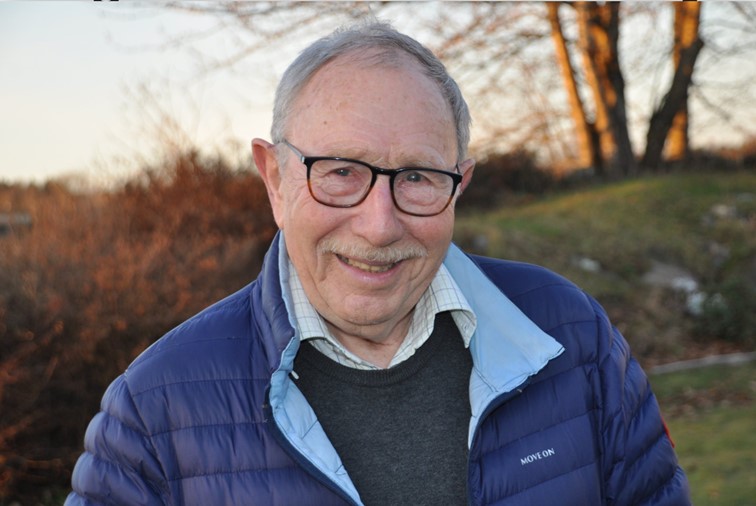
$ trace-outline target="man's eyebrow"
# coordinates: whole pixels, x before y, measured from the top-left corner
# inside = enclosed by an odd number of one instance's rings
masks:
[[[321,152],[306,156],[324,156],[342,158],[348,158],[367,162],[367,150],[363,148],[333,146],[323,150]]]
[[[340,147],[336,146],[327,149],[325,154],[316,154],[311,156],[327,156],[332,157],[347,158],[359,161],[383,168],[432,168],[446,170],[450,169],[441,161],[433,161],[427,158],[420,156],[408,156],[396,164],[389,164],[382,159],[376,160],[371,160],[367,149],[359,147]],[[454,163],[453,164],[449,167],[453,167]]]
[[[434,162],[424,160],[422,161],[412,162],[408,163],[404,163],[400,166],[404,167],[425,168],[446,169],[445,165]]]
[[[407,158],[402,161],[397,167],[398,168],[402,167],[409,168],[428,168],[435,169],[448,170],[449,168],[444,161],[440,160],[431,161],[430,159],[426,158]],[[453,167],[454,163],[450,166]]]

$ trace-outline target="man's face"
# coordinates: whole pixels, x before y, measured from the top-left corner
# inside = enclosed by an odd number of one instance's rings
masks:
[[[329,324],[337,337],[347,335],[370,340],[377,343],[390,338],[408,322],[413,308],[432,280],[443,259],[452,238],[454,214],[453,204],[437,216],[417,217],[402,213],[393,204],[388,177],[380,176],[365,201],[353,208],[332,208],[316,202],[308,191],[305,166],[289,151],[277,185],[268,183],[277,224],[283,230],[288,252],[310,301]],[[286,138],[306,156],[339,156],[357,159],[385,168],[416,166],[453,170],[457,155],[455,127],[450,109],[435,84],[409,63],[400,67],[372,66],[336,60],[318,71],[297,97]],[[469,181],[471,161],[460,165],[466,175],[463,186]]]

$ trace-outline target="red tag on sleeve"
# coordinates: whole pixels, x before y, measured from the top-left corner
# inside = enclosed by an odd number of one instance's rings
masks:
[[[668,427],[666,423],[662,417],[662,421],[665,432],[673,448],[675,448],[675,444],[673,439],[672,438]]]

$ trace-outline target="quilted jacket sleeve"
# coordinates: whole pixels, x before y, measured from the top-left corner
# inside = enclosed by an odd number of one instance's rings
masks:
[[[72,476],[73,490],[65,502],[65,506],[106,504],[111,505],[158,505],[167,503],[168,492],[161,466],[156,457],[128,388],[125,377],[121,376],[112,383],[104,395],[100,412],[92,419],[86,433],[84,443],[85,451],[78,460]]]
[[[593,301],[598,320],[599,331],[605,338],[599,340],[608,347],[600,353],[600,373],[602,404],[601,433],[604,449],[603,457],[604,461],[606,496],[610,505],[690,505],[687,479],[679,465],[663,421],[658,404],[645,374],[636,360],[631,356],[628,344],[616,328],[612,327],[602,309]]]

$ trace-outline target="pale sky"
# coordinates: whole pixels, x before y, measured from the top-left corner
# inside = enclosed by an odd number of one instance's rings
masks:
[[[141,83],[150,83],[154,92],[168,97],[169,113],[182,121],[182,126],[193,139],[203,146],[268,135],[271,90],[251,95],[243,89],[240,80],[219,73],[190,88],[186,84],[196,66],[186,51],[148,49],[165,41],[167,28],[180,25],[182,30],[200,29],[208,23],[206,19],[154,13],[148,15],[129,13],[123,4],[87,1],[0,1],[0,181],[42,181],[65,174],[82,173],[100,180],[125,169],[113,161],[114,157],[127,158],[140,149],[134,143],[150,144],[148,127],[139,119],[138,100],[128,98]]]
[[[135,9],[129,0],[117,2],[84,0],[76,1],[0,1],[0,182],[38,182],[74,174],[85,175],[97,184],[124,177],[139,169],[139,160],[160,153],[161,139],[157,137],[156,122],[146,119],[161,111],[178,122],[188,142],[209,154],[218,149],[237,157],[246,157],[250,138],[268,136],[272,95],[276,78],[308,40],[293,40],[283,49],[258,53],[233,69],[197,77],[198,60],[186,47],[158,50],[173,35],[207,29],[213,21],[206,17]],[[217,38],[202,43],[201,49],[228,55],[234,40]],[[713,79],[749,67],[754,75],[754,61],[733,60],[734,69],[711,67]],[[145,83],[161,109],[154,108],[137,90]],[[694,124],[705,125],[709,121],[694,109]],[[742,139],[717,127],[713,132],[730,139]],[[738,110],[736,114],[756,114],[753,100],[748,111]],[[405,13],[393,21],[410,22]]]

